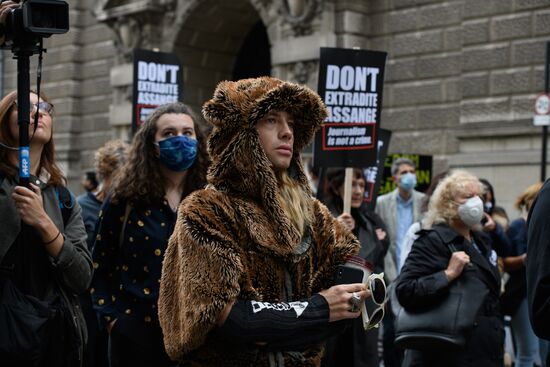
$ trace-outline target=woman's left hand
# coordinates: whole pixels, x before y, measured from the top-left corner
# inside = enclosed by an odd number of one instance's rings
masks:
[[[20,217],[27,225],[37,228],[44,224],[49,218],[44,210],[42,197],[40,188],[30,182],[30,188],[20,186],[16,186],[12,195],[15,202],[15,206]]]

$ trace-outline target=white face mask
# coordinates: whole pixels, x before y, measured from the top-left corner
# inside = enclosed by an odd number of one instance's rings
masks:
[[[458,207],[458,214],[463,223],[469,227],[473,227],[475,225],[480,223],[484,215],[484,208],[482,200],[478,196],[474,196]]]

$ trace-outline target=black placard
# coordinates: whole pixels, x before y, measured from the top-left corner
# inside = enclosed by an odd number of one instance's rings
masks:
[[[421,192],[425,192],[431,183],[431,179],[433,174],[432,169],[433,161],[433,157],[428,155],[394,153],[386,156],[384,161],[383,174],[380,184],[379,195],[382,195],[392,191],[396,188],[396,184],[393,179],[391,173],[391,167],[394,160],[402,157],[407,158],[414,162],[416,166],[417,185],[414,189]]]
[[[387,54],[383,52],[351,49],[327,48],[321,48],[318,92],[326,104],[329,114],[323,125],[316,135],[314,143],[314,165],[320,167],[367,167],[376,165],[378,130],[380,122],[385,62]]]
[[[134,49],[133,105],[132,128],[134,132],[145,120],[150,113],[157,107],[163,104],[179,101],[183,101],[183,74],[182,67],[176,55],[171,53],[158,52],[140,49]]]
[[[391,136],[391,131],[383,129],[379,129],[378,148],[378,152],[377,161],[375,165],[363,169],[364,175],[366,179],[366,184],[365,188],[364,201],[369,209],[370,210],[374,211],[384,172],[384,168]]]

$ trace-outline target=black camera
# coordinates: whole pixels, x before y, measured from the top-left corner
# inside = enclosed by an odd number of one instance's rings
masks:
[[[11,10],[7,17],[4,30],[6,46],[30,46],[36,44],[41,38],[50,36],[53,34],[59,34],[66,33],[69,29],[69,7],[67,2],[55,0],[22,0],[21,7]]]

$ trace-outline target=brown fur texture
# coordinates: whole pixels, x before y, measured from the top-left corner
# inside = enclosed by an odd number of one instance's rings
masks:
[[[278,302],[285,301],[285,268],[292,276],[293,300],[303,299],[332,285],[336,266],[358,251],[358,242],[350,232],[337,222],[320,202],[311,197],[313,219],[310,225],[312,236],[309,246],[304,246],[301,236],[281,209],[277,193],[277,181],[259,141],[254,124],[271,109],[281,109],[293,114],[296,122],[294,153],[289,174],[309,194],[310,190],[300,162],[299,151],[308,144],[326,116],[324,105],[318,95],[305,87],[271,78],[266,77],[235,82],[221,82],[216,90],[213,99],[206,103],[203,110],[206,120],[215,125],[208,144],[212,162],[208,177],[209,186],[188,196],[180,207],[177,223],[166,252],[163,266],[159,302],[159,317],[168,354],[175,360],[190,360],[193,366],[269,366],[267,352],[238,349],[210,334],[222,310],[236,299]],[[303,353],[306,361],[295,361],[285,354],[285,366],[319,366],[323,347],[317,346]]]

